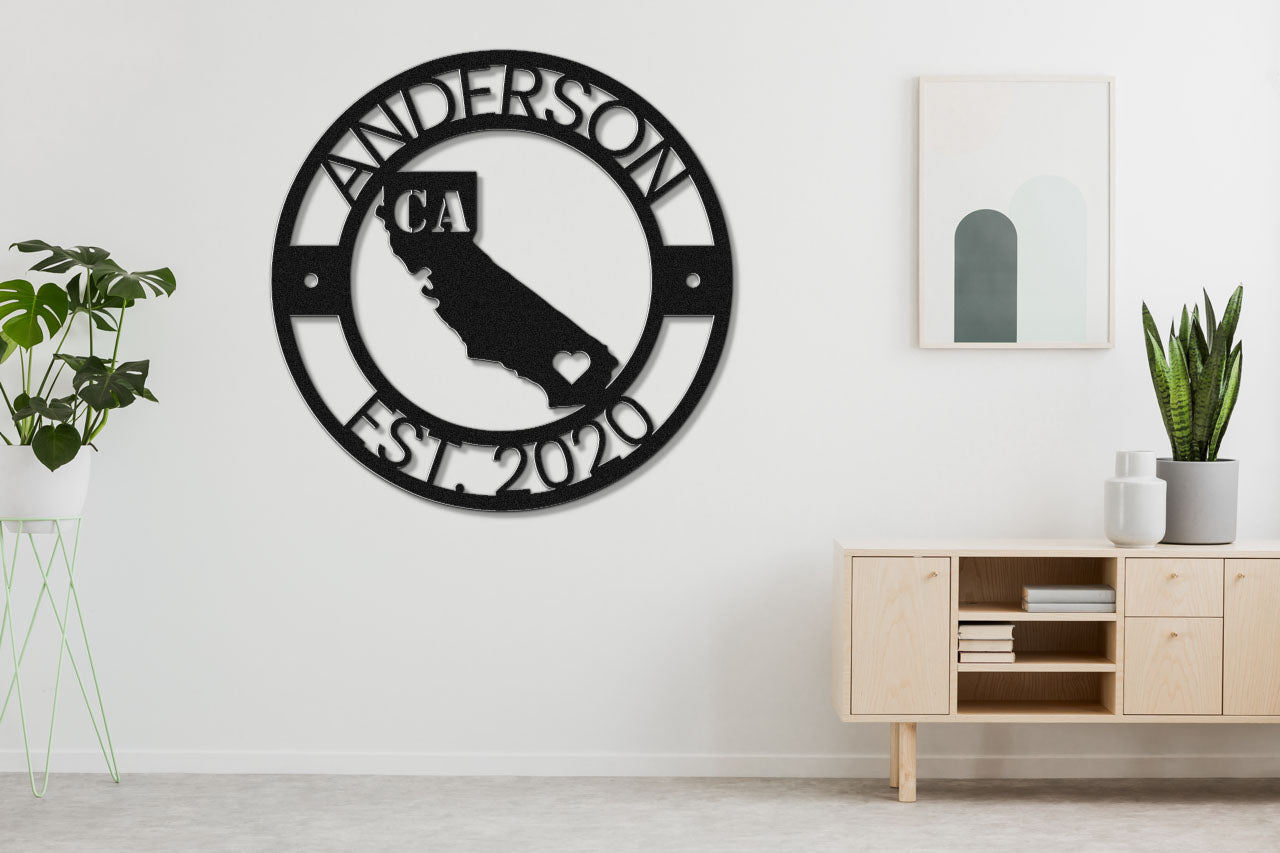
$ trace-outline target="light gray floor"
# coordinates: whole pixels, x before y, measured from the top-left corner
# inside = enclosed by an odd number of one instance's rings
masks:
[[[917,804],[899,804],[885,783],[877,780],[292,776],[168,775],[126,776],[118,786],[102,775],[55,774],[45,800],[31,798],[25,775],[0,774],[0,851],[400,851],[702,851],[1007,850],[1280,850],[1280,780],[1012,780],[920,782]]]

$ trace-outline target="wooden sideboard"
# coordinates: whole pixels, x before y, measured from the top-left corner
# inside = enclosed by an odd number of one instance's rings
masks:
[[[833,704],[844,722],[890,722],[890,782],[904,802],[915,801],[916,725],[929,722],[1056,723],[1280,723],[1280,543],[1191,546],[1162,545],[1148,549],[1118,548],[1107,543],[1018,541],[941,544],[835,542]],[[1027,613],[1020,606],[1023,584],[1100,584],[1116,588],[1115,613]],[[1014,622],[1015,663],[958,663],[958,623],[972,621]]]

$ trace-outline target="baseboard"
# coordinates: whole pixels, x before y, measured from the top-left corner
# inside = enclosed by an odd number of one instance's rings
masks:
[[[139,750],[118,752],[121,773],[363,774],[376,775],[648,776],[707,777],[792,777],[871,778],[887,776],[888,762],[886,755],[727,754],[536,754],[296,752],[195,752]],[[1049,754],[1045,755],[972,755],[920,756],[918,765],[920,778],[1113,778],[1280,777],[1280,755],[1083,755]],[[95,751],[54,751],[53,772],[104,772],[103,756]],[[0,750],[0,772],[25,771],[25,758],[20,750]],[[38,767],[43,765],[43,756],[32,756]]]

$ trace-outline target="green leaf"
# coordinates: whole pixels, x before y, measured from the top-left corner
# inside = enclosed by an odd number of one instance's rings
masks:
[[[1145,302],[1142,306],[1143,326],[1145,334],[1149,335],[1154,341],[1157,349],[1163,359],[1165,354],[1158,329],[1155,324],[1151,314]]]
[[[52,358],[64,361],[70,367],[75,371],[81,370],[92,356],[76,356],[60,353],[56,353]]]
[[[1192,461],[1191,434],[1192,413],[1191,402],[1191,393],[1186,355],[1179,339],[1176,335],[1170,338],[1169,347],[1170,374],[1169,378],[1170,416],[1172,431],[1174,458],[1179,461]]]
[[[1213,347],[1217,325],[1214,308],[1206,289],[1201,289],[1204,295],[1206,312],[1205,313],[1207,343],[1211,352]]]
[[[135,300],[130,298],[105,296],[105,294],[98,304],[104,308],[116,308],[121,309],[130,307],[134,304]]]
[[[1202,391],[1207,386],[1217,386],[1218,381],[1206,371],[1207,346],[1199,322],[1199,311],[1197,306],[1192,310],[1190,345],[1188,353],[1190,385],[1193,405],[1192,420],[1191,452],[1194,459],[1202,459],[1205,446],[1207,442],[1211,419],[1201,417],[1202,411],[1198,402],[1203,396]]]
[[[7,361],[9,357],[20,348],[16,342],[1,330],[0,331],[0,359],[0,363]]]
[[[67,281],[65,287],[68,297],[69,311],[74,312],[81,310],[84,306],[81,298],[83,274],[77,274]]]
[[[72,309],[84,312],[93,316],[96,327],[105,329],[107,324],[111,325],[110,331],[114,331],[116,326],[115,319],[105,309],[110,308],[125,308],[131,306],[135,300],[108,296],[108,273],[97,272],[90,275],[88,283],[78,304],[76,298],[79,287],[79,280],[68,285],[68,292],[72,295]]]
[[[1224,357],[1228,354],[1233,345],[1234,335],[1241,311],[1243,290],[1242,286],[1238,286],[1232,294],[1229,300],[1215,334],[1215,344],[1221,344]]]
[[[11,244],[9,248],[17,248],[18,251],[28,253],[33,252],[48,251],[57,248],[44,241],[32,239],[34,240],[21,241]]]
[[[70,314],[83,313],[89,316],[96,328],[108,332],[114,332],[118,329],[116,319],[101,305],[108,301],[105,291],[95,283],[100,277],[91,277],[88,288],[84,287],[85,275],[81,273],[70,279],[65,286],[68,297]],[[120,302],[120,300],[109,300],[113,302]]]
[[[21,347],[29,349],[43,341],[45,337],[54,335],[66,320],[69,304],[67,292],[54,283],[45,283],[37,292],[29,281],[22,280],[13,280],[0,283],[0,319],[6,318],[3,323],[3,332]]]
[[[1193,400],[1195,390],[1198,386],[1204,364],[1201,351],[1195,340],[1195,331],[1197,323],[1193,319],[1192,328],[1191,343],[1187,350],[1188,360],[1188,368],[1191,386],[1193,393]]]
[[[1152,331],[1154,324],[1145,333],[1147,353],[1151,376],[1163,422],[1172,447],[1176,454],[1176,448],[1170,411],[1169,382],[1169,367],[1158,338]],[[1150,320],[1150,314],[1146,313],[1144,305],[1145,318]]]
[[[1211,435],[1219,419],[1222,396],[1226,375],[1228,356],[1240,314],[1242,301],[1242,288],[1237,288],[1230,299],[1214,337],[1215,345],[1203,370],[1202,380],[1196,385],[1192,402],[1193,414],[1192,435],[1195,454],[1193,459],[1205,459],[1211,443]]]
[[[108,296],[130,300],[144,298],[148,295],[148,287],[154,295],[171,295],[176,288],[176,281],[171,271],[167,267],[155,270],[126,273],[115,276],[109,276]]]
[[[1209,347],[1203,330],[1200,321],[1198,306],[1193,310],[1191,326],[1191,337],[1201,363],[1207,360],[1209,353]]]
[[[84,294],[84,303],[87,305],[95,305],[101,302],[105,298],[106,292],[104,281],[106,277],[106,273],[94,272],[91,270],[88,276]]]
[[[73,413],[73,402],[76,396],[72,395],[47,401],[40,397],[33,397],[28,399],[26,394],[19,394],[13,401],[15,411],[12,419],[17,423],[30,417],[37,416],[53,421],[64,422],[71,420]]]
[[[135,300],[146,298],[149,294],[160,295],[171,295],[176,288],[176,280],[168,268],[135,272],[127,272],[113,261],[109,260],[92,267],[90,303],[97,305],[106,305],[112,307],[126,307]]]
[[[40,240],[28,240],[11,245],[22,252],[49,252],[48,256],[32,265],[32,270],[56,273],[69,272],[77,268],[87,270],[92,278],[82,297],[89,304],[102,305],[93,291],[98,290],[104,296],[127,303],[139,298],[145,298],[149,292],[155,295],[170,295],[176,290],[176,279],[169,268],[129,272],[123,269],[104,249],[89,246],[59,247]],[[118,304],[110,307],[122,307]]]
[[[43,425],[36,433],[32,442],[32,448],[39,461],[52,471],[73,460],[81,448],[80,436],[76,429],[69,424]]]
[[[71,362],[72,357],[62,358],[77,370],[71,382],[79,397],[92,407],[99,410],[122,408],[131,404],[137,396],[146,396],[145,382],[149,369],[149,361],[124,362],[117,365],[114,370],[97,356],[79,357],[79,367]]]
[[[1177,337],[1185,354],[1190,352],[1190,326],[1189,315],[1186,307],[1184,304],[1182,311]],[[1188,364],[1190,363],[1188,356]]]
[[[1237,344],[1233,352],[1229,363],[1224,390],[1222,391],[1221,403],[1216,422],[1208,443],[1206,461],[1216,461],[1221,441],[1228,425],[1237,400],[1242,370],[1242,344]]]
[[[29,240],[12,244],[10,248],[16,248],[21,252],[50,252],[49,256],[31,265],[31,270],[58,273],[67,272],[76,267],[90,267],[107,261],[111,253],[101,248],[89,246],[75,246],[68,249],[50,244],[40,240]]]

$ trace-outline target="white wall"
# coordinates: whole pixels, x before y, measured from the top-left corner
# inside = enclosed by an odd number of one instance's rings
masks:
[[[615,773],[870,774],[884,771],[885,727],[838,725],[828,702],[829,547],[832,536],[1099,536],[1101,486],[1115,450],[1164,444],[1137,332],[1142,298],[1163,318],[1207,284],[1217,295],[1244,281],[1248,368],[1226,449],[1242,458],[1241,536],[1280,535],[1274,321],[1280,308],[1280,11],[1270,2],[1198,3],[1080,2],[645,4],[248,3],[86,2],[5,5],[0,42],[0,238],[106,245],[130,265],[171,264],[181,289],[130,328],[129,356],[151,358],[159,408],[133,408],[112,421],[95,462],[80,585],[124,769]],[[733,228],[738,273],[735,327],[718,382],[697,417],[659,462],[600,498],[541,514],[500,517],[445,509],[406,495],[369,474],[332,443],[301,401],[278,350],[269,301],[270,247],[284,194],[304,154],[344,107],[380,81],[434,56],[489,47],[519,47],[572,57],[635,87],[678,126],[709,168]],[[915,76],[980,73],[1111,73],[1118,78],[1118,344],[1113,351],[923,351],[915,347]],[[1280,730],[1242,727],[937,727],[922,731],[922,774],[1280,773]],[[84,715],[64,693],[58,767],[97,768]],[[19,766],[15,720],[0,731],[3,767]],[[16,253],[0,262],[5,279],[24,269]]]

